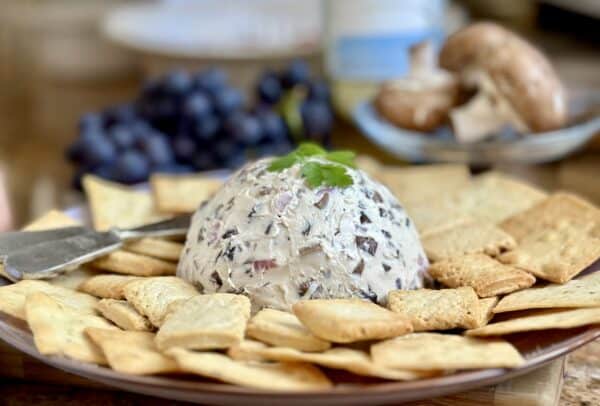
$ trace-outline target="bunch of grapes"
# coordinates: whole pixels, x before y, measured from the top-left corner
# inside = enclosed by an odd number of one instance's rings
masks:
[[[79,121],[79,135],[67,152],[68,159],[77,167],[73,185],[80,187],[81,176],[88,173],[122,183],[133,184],[145,181],[152,172],[185,173],[222,168],[236,169],[249,159],[286,153],[294,148],[294,144],[307,139],[327,144],[333,120],[327,85],[321,81],[311,81],[309,69],[303,61],[296,61],[279,74],[269,71],[262,76],[257,85],[257,101],[253,108],[247,108],[244,95],[237,89],[229,85],[224,71],[212,68],[193,75],[184,71],[174,71],[146,84],[137,99],[132,103],[112,107],[103,111],[84,115]]]

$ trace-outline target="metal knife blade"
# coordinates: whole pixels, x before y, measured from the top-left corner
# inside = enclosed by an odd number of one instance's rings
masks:
[[[14,251],[5,256],[4,265],[5,271],[13,278],[17,280],[24,279],[43,279],[52,277],[72,269],[83,263],[87,262],[113,251],[122,246],[123,242],[115,231],[97,232],[89,230],[85,233],[61,239],[40,243]]]
[[[52,240],[66,238],[84,233],[89,230],[80,226],[71,227],[40,231],[23,231],[0,233],[0,255],[4,255],[17,250],[40,243]]]

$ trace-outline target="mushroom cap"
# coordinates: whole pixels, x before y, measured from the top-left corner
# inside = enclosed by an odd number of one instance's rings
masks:
[[[438,71],[430,76],[425,77],[409,77],[384,83],[381,88],[375,100],[375,105],[379,113],[389,121],[400,127],[424,132],[431,131],[443,124],[447,120],[450,109],[459,103],[460,95],[460,88],[458,82],[454,76],[447,73]]]
[[[552,66],[545,56],[528,42],[510,31],[496,24],[485,22],[471,25],[450,36],[440,52],[440,66],[451,71],[467,73],[479,70],[485,71],[494,82],[500,96],[506,98],[532,131],[537,132],[552,130],[564,126],[567,116],[566,94],[563,86]]]

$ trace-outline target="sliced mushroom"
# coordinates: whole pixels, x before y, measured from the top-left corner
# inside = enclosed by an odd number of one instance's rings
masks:
[[[389,121],[403,128],[412,129],[419,131],[430,131],[438,127],[446,121],[449,110],[460,101],[460,87],[456,76],[438,68],[435,63],[435,52],[431,43],[421,43],[411,48],[411,65],[410,72],[406,77],[384,83],[375,101],[375,105],[380,114]]]
[[[567,114],[566,97],[563,85],[545,56],[530,44],[515,34],[493,23],[477,23],[460,30],[449,38],[440,52],[440,65],[445,68],[460,75],[463,84],[477,88],[478,92],[476,99],[450,113],[456,135],[459,140],[480,140],[503,125],[510,124],[523,133],[546,131],[561,127],[565,124]],[[484,124],[480,122],[483,116],[492,121]]]

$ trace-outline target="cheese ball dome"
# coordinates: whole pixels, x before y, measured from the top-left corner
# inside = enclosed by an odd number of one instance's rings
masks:
[[[264,307],[287,310],[300,299],[363,297],[384,305],[389,291],[397,289],[413,289],[422,287],[428,263],[417,232],[407,213],[386,187],[372,180],[361,170],[346,167],[353,184],[345,187],[319,186],[311,189],[302,174],[302,163],[297,163],[280,171],[271,171],[269,167],[274,158],[268,158],[247,165],[234,174],[224,186],[194,214],[177,272],[178,276],[192,283],[203,293],[225,292],[246,294],[252,302],[254,312]],[[309,157],[306,162],[324,163],[323,158]]]

